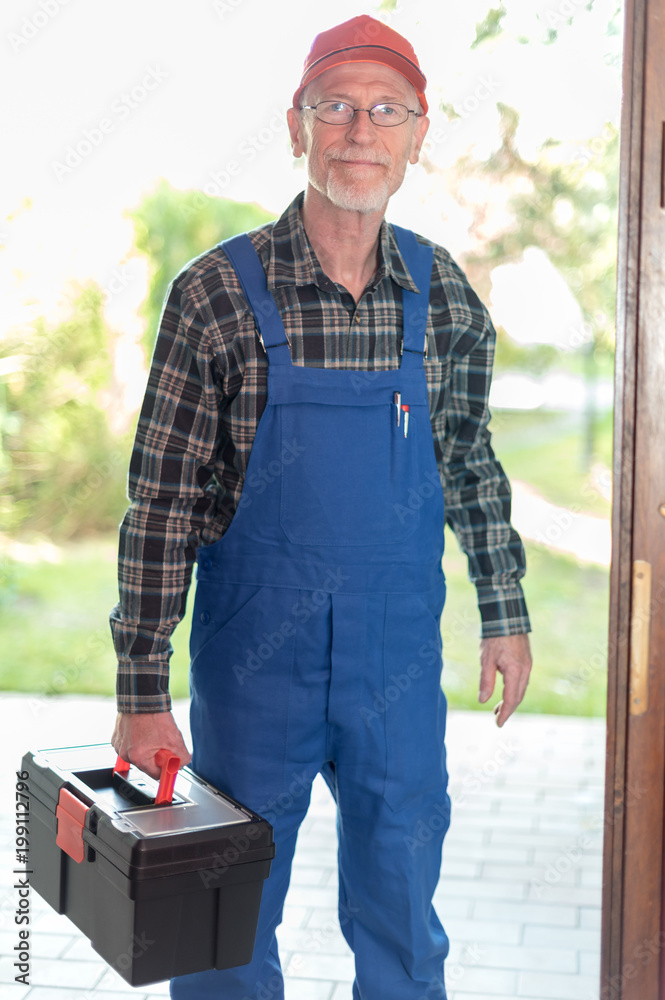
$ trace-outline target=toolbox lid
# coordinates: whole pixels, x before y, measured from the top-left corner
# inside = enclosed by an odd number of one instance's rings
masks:
[[[45,749],[25,754],[22,767],[29,772],[29,791],[56,816],[62,788],[85,804],[85,812],[80,837],[89,848],[100,853],[123,873],[135,879],[162,877],[185,872],[271,859],[274,855],[272,828],[266,820],[211,785],[189,768],[182,768],[176,777],[173,800],[170,804],[154,805],[158,783],[134,766],[122,777],[113,773],[116,756],[110,744]]]

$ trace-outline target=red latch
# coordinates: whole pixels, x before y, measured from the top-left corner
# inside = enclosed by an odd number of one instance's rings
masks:
[[[84,861],[85,849],[82,834],[89,805],[79,799],[67,789],[62,786],[59,796],[58,805],[56,810],[57,824],[56,844],[78,863]]]

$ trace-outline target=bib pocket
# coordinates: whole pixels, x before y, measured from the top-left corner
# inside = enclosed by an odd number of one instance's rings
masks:
[[[284,468],[281,477],[280,524],[290,542],[301,544],[348,546],[381,545],[404,540],[416,531],[420,523],[420,511],[417,505],[409,504],[411,488],[420,481],[420,450],[417,446],[413,414],[408,439],[396,425],[394,405],[340,406],[304,402],[281,406],[281,434],[283,443],[298,441],[299,457]]]

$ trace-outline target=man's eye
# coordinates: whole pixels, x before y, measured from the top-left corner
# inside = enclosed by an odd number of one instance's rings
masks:
[[[331,112],[339,112],[341,113],[350,110],[350,106],[344,102],[328,102],[327,106]]]
[[[393,117],[399,113],[396,107],[388,104],[380,104],[375,106],[373,110],[375,114],[385,117]]]

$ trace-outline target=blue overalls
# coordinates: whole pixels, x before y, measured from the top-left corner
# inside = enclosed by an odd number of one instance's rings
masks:
[[[253,960],[248,966],[173,978],[170,996],[190,1000],[284,1000],[275,929],[281,919],[298,829],[308,808],[312,780],[321,771],[338,806],[339,916],[343,934],[355,954],[354,1000],[443,1000],[443,965],[449,942],[430,902],[439,878],[442,842],[450,820],[444,743],[446,702],[440,686],[441,656],[440,618],[445,598],[442,560],[444,520],[443,495],[433,447],[424,359],[432,249],[419,245],[411,232],[395,228],[400,249],[420,294],[403,289],[403,349],[400,368],[386,371],[334,370],[293,365],[283,324],[251,241],[244,234],[221,244],[235,268],[257,323],[269,362],[267,404],[256,432],[239,507],[221,540],[199,550],[191,650],[191,721],[194,770],[273,823],[277,855],[264,888]]]

